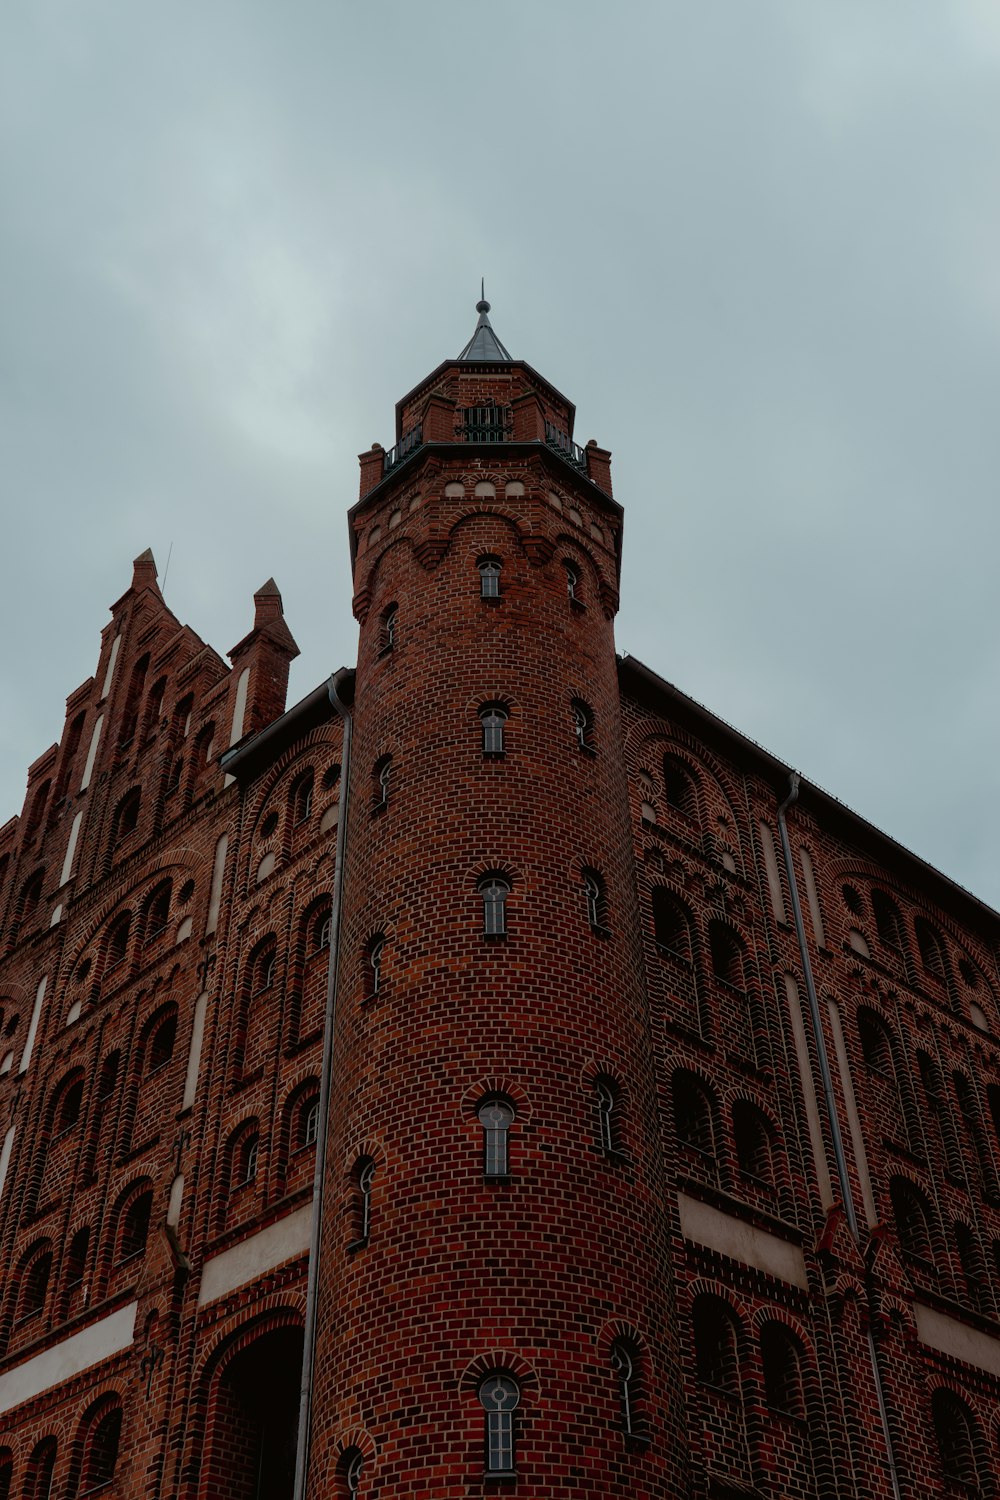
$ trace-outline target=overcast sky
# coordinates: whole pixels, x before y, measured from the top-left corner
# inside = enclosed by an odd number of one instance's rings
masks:
[[[471,336],[481,274],[498,336],[578,404],[577,438],[609,445],[627,522],[619,644],[993,905],[1000,905],[996,571],[1000,525],[1000,6],[992,0],[676,0],[476,4],[325,0],[7,0],[0,23],[0,411],[4,528],[0,568],[0,821],[22,808],[26,766],[62,733],[65,697],[94,670],[107,608],[130,584],[132,557],[152,545],[171,609],[224,654],[251,626],[253,590],[273,573],[303,655],[293,667],[290,702],[356,654],[344,513],[357,496],[357,452],[393,438],[393,402]]]

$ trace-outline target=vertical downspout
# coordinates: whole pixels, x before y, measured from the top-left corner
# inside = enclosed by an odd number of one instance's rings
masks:
[[[777,808],[777,820],[790,893],[795,928],[806,987],[810,1014],[835,1158],[839,1186],[851,1234],[856,1244],[860,1245],[860,1230],[853,1196],[820,1010],[807,942],[785,816],[786,810],[799,798],[800,774],[791,772],[787,798]],[[869,1320],[867,1339],[893,1493],[896,1500],[902,1500],[876,1346]]]
[[[337,681],[345,674],[337,672],[327,683],[330,703],[341,718],[343,730],[340,809],[336,847],[336,858],[332,895],[330,949],[314,1175],[303,1350],[293,1500],[305,1500],[311,1435],[312,1389],[316,1342],[319,1262],[323,1212],[329,1104],[332,1087],[332,1072],[337,999],[337,984],[350,778],[352,715],[337,693]]]

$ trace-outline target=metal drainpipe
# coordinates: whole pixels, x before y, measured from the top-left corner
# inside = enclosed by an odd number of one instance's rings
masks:
[[[293,1500],[305,1500],[308,1473],[318,1300],[317,1296],[325,1179],[325,1161],[328,1132],[327,1124],[331,1091],[337,997],[337,982],[350,775],[352,715],[337,693],[338,672],[327,683],[330,702],[342,721],[343,729],[340,808],[332,895],[330,949],[313,1191],[313,1205],[304,1324],[304,1341]]]
[[[804,976],[829,1125],[834,1149],[838,1180],[851,1234],[856,1244],[860,1245],[860,1230],[852,1191],[819,1005],[807,942],[785,816],[786,810],[799,798],[800,774],[791,772],[788,795],[777,808],[777,821],[790,892],[794,922]],[[895,1500],[902,1500],[875,1340],[869,1323],[867,1341],[875,1385],[889,1471]]]

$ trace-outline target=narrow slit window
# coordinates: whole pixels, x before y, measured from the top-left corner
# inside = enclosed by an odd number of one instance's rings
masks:
[[[495,1374],[488,1377],[480,1387],[479,1396],[486,1415],[485,1448],[485,1467],[488,1474],[510,1474],[514,1472],[515,1454],[514,1414],[519,1404],[520,1392],[515,1381],[505,1375]]]
[[[487,1178],[506,1177],[509,1173],[509,1132],[515,1118],[514,1109],[504,1100],[491,1100],[484,1103],[478,1111],[478,1118],[483,1128],[484,1174]]]
[[[483,753],[489,755],[502,755],[504,751],[504,727],[507,720],[507,712],[498,705],[490,705],[480,712],[480,721],[482,725],[482,743]]]
[[[509,884],[501,878],[495,876],[489,878],[481,884],[479,888],[483,903],[483,931],[486,936],[503,936],[506,932],[506,900],[510,890]]]
[[[631,1436],[635,1432],[636,1400],[635,1382],[636,1378],[636,1365],[633,1353],[625,1342],[619,1341],[612,1348],[610,1362],[616,1378],[623,1431]]]

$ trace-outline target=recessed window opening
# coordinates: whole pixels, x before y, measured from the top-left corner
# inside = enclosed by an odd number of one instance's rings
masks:
[[[394,650],[397,640],[398,608],[397,604],[392,604],[383,612],[381,631],[381,650],[386,653]]]
[[[272,948],[259,954],[254,967],[254,975],[253,994],[259,994],[270,988],[274,981],[276,965],[276,953]]]
[[[709,940],[712,968],[715,976],[731,986],[742,991],[745,987],[742,949],[738,938],[724,923],[713,921],[709,927]]]
[[[865,1065],[872,1071],[890,1080],[893,1076],[891,1045],[885,1028],[878,1017],[866,1008],[858,1011],[858,1031]]]
[[[120,842],[130,835],[137,828],[141,796],[140,790],[136,788],[129,793],[119,807],[116,822],[116,839]]]
[[[377,760],[373,769],[373,805],[375,810],[379,811],[388,807],[392,769],[392,756],[386,755]]]
[[[564,564],[568,597],[571,603],[580,602],[580,583],[578,571],[568,563]]]
[[[932,1413],[942,1469],[945,1477],[978,1492],[979,1486],[974,1423],[970,1413],[963,1403],[949,1391],[939,1388],[932,1395]]]
[[[947,976],[944,954],[944,947],[940,936],[927,920],[918,918],[914,924],[919,952],[924,970],[938,980],[945,981]]]
[[[479,1109],[478,1118],[483,1128],[484,1174],[487,1178],[505,1177],[509,1175],[509,1130],[515,1118],[513,1107],[503,1099],[493,1099],[482,1104]]]
[[[165,1066],[172,1060],[177,1032],[177,1013],[169,1013],[159,1022],[149,1041],[148,1050],[147,1072],[153,1073]]]
[[[379,994],[383,981],[382,965],[385,940],[380,936],[376,936],[369,942],[367,951],[368,973],[368,994],[373,995]]]
[[[376,1163],[366,1156],[358,1162],[355,1171],[355,1180],[357,1192],[356,1201],[356,1236],[352,1247],[359,1247],[367,1243],[370,1235],[372,1219],[372,1200],[373,1188],[376,1172]]]
[[[318,913],[313,922],[312,931],[312,952],[317,952],[330,947],[332,931],[332,913],[327,909],[323,909]]]
[[[581,700],[573,699],[571,707],[574,733],[578,747],[585,750],[593,749],[594,731],[593,713],[588,705]]]
[[[516,1382],[508,1376],[497,1373],[488,1376],[479,1389],[479,1398],[486,1414],[485,1449],[485,1467],[488,1474],[508,1474],[514,1472],[515,1448],[514,1414],[519,1404],[520,1392]]]
[[[134,1199],[123,1215],[119,1247],[119,1260],[123,1261],[141,1253],[145,1250],[147,1240],[152,1207],[153,1195],[151,1190],[147,1190]]]
[[[234,1176],[234,1186],[239,1187],[253,1182],[256,1178],[259,1156],[260,1138],[258,1133],[254,1131],[243,1138],[237,1148]]]
[[[745,1176],[769,1187],[773,1180],[771,1128],[767,1119],[757,1107],[747,1101],[737,1100],[733,1107],[733,1121],[737,1160],[740,1172]]]
[[[608,1153],[618,1150],[617,1127],[617,1119],[618,1093],[613,1083],[607,1079],[600,1079],[595,1083],[594,1090],[597,1109],[598,1137],[599,1146]]]
[[[885,945],[899,951],[903,949],[903,936],[902,919],[896,903],[884,892],[877,889],[872,891],[872,905],[878,936]]]
[[[626,1342],[619,1340],[613,1345],[610,1358],[611,1367],[616,1376],[623,1431],[631,1436],[635,1432],[636,1364],[634,1353]]]
[[[762,1329],[760,1339],[766,1404],[772,1409],[783,1414],[798,1417],[802,1415],[802,1397],[799,1349],[794,1338],[781,1324],[767,1322]]]
[[[507,713],[501,706],[494,704],[483,708],[479,715],[482,726],[483,741],[482,746],[485,755],[502,755],[504,751],[504,726],[507,720]]]
[[[684,764],[671,755],[664,757],[663,774],[665,799],[669,807],[675,811],[692,820],[696,820],[698,813],[698,803],[696,785],[693,775]]]
[[[364,1454],[356,1448],[350,1448],[343,1455],[339,1467],[343,1482],[342,1493],[351,1500],[360,1493],[361,1480],[364,1467]]]
[[[715,1162],[715,1135],[713,1106],[706,1089],[691,1075],[683,1072],[675,1074],[672,1085],[674,1124],[678,1143]]]
[[[18,1321],[25,1321],[41,1313],[46,1300],[52,1265],[52,1255],[50,1250],[35,1257],[24,1274]]]
[[[292,792],[293,822],[297,825],[309,819],[312,810],[313,788],[313,774],[311,770],[302,775],[294,784]]]
[[[109,933],[107,943],[107,957],[106,966],[109,971],[123,963],[127,954],[130,929],[130,916],[125,916],[116,923]]]
[[[890,1183],[890,1192],[899,1244],[903,1253],[930,1266],[934,1264],[928,1215],[916,1188],[903,1179],[896,1178]]]
[[[73,1128],[78,1122],[82,1109],[84,1094],[84,1083],[82,1078],[75,1080],[66,1087],[59,1104],[54,1133],[61,1134]]]
[[[701,1383],[733,1395],[738,1391],[739,1370],[737,1330],[733,1316],[719,1299],[708,1296],[696,1299],[693,1312],[695,1353],[698,1378]]]
[[[588,920],[592,928],[603,931],[607,926],[607,905],[606,890],[603,878],[597,871],[585,871],[583,881],[586,906]]]
[[[65,1270],[65,1283],[68,1290],[81,1284],[84,1278],[90,1238],[90,1229],[85,1227],[75,1232],[68,1249]]]
[[[151,899],[147,910],[146,933],[147,939],[155,938],[165,931],[168,926],[171,894],[171,888],[169,884],[165,884],[155,892]]]
[[[477,565],[481,581],[481,598],[486,599],[498,599],[500,595],[500,583],[501,565],[498,559],[491,556],[480,560]]]
[[[668,889],[655,887],[652,893],[652,909],[655,940],[659,946],[687,962],[692,960],[692,946],[690,920],[684,908]]]
[[[100,1417],[91,1430],[88,1438],[80,1494],[86,1495],[112,1482],[114,1478],[118,1458],[122,1423],[122,1409],[115,1407]]]
[[[478,886],[483,902],[483,931],[485,936],[503,936],[506,932],[505,902],[510,890],[509,882],[495,875],[486,877]]]
[[[303,1148],[313,1145],[317,1139],[318,1133],[320,1102],[318,1096],[312,1096],[303,1102],[300,1113],[299,1145]]]

